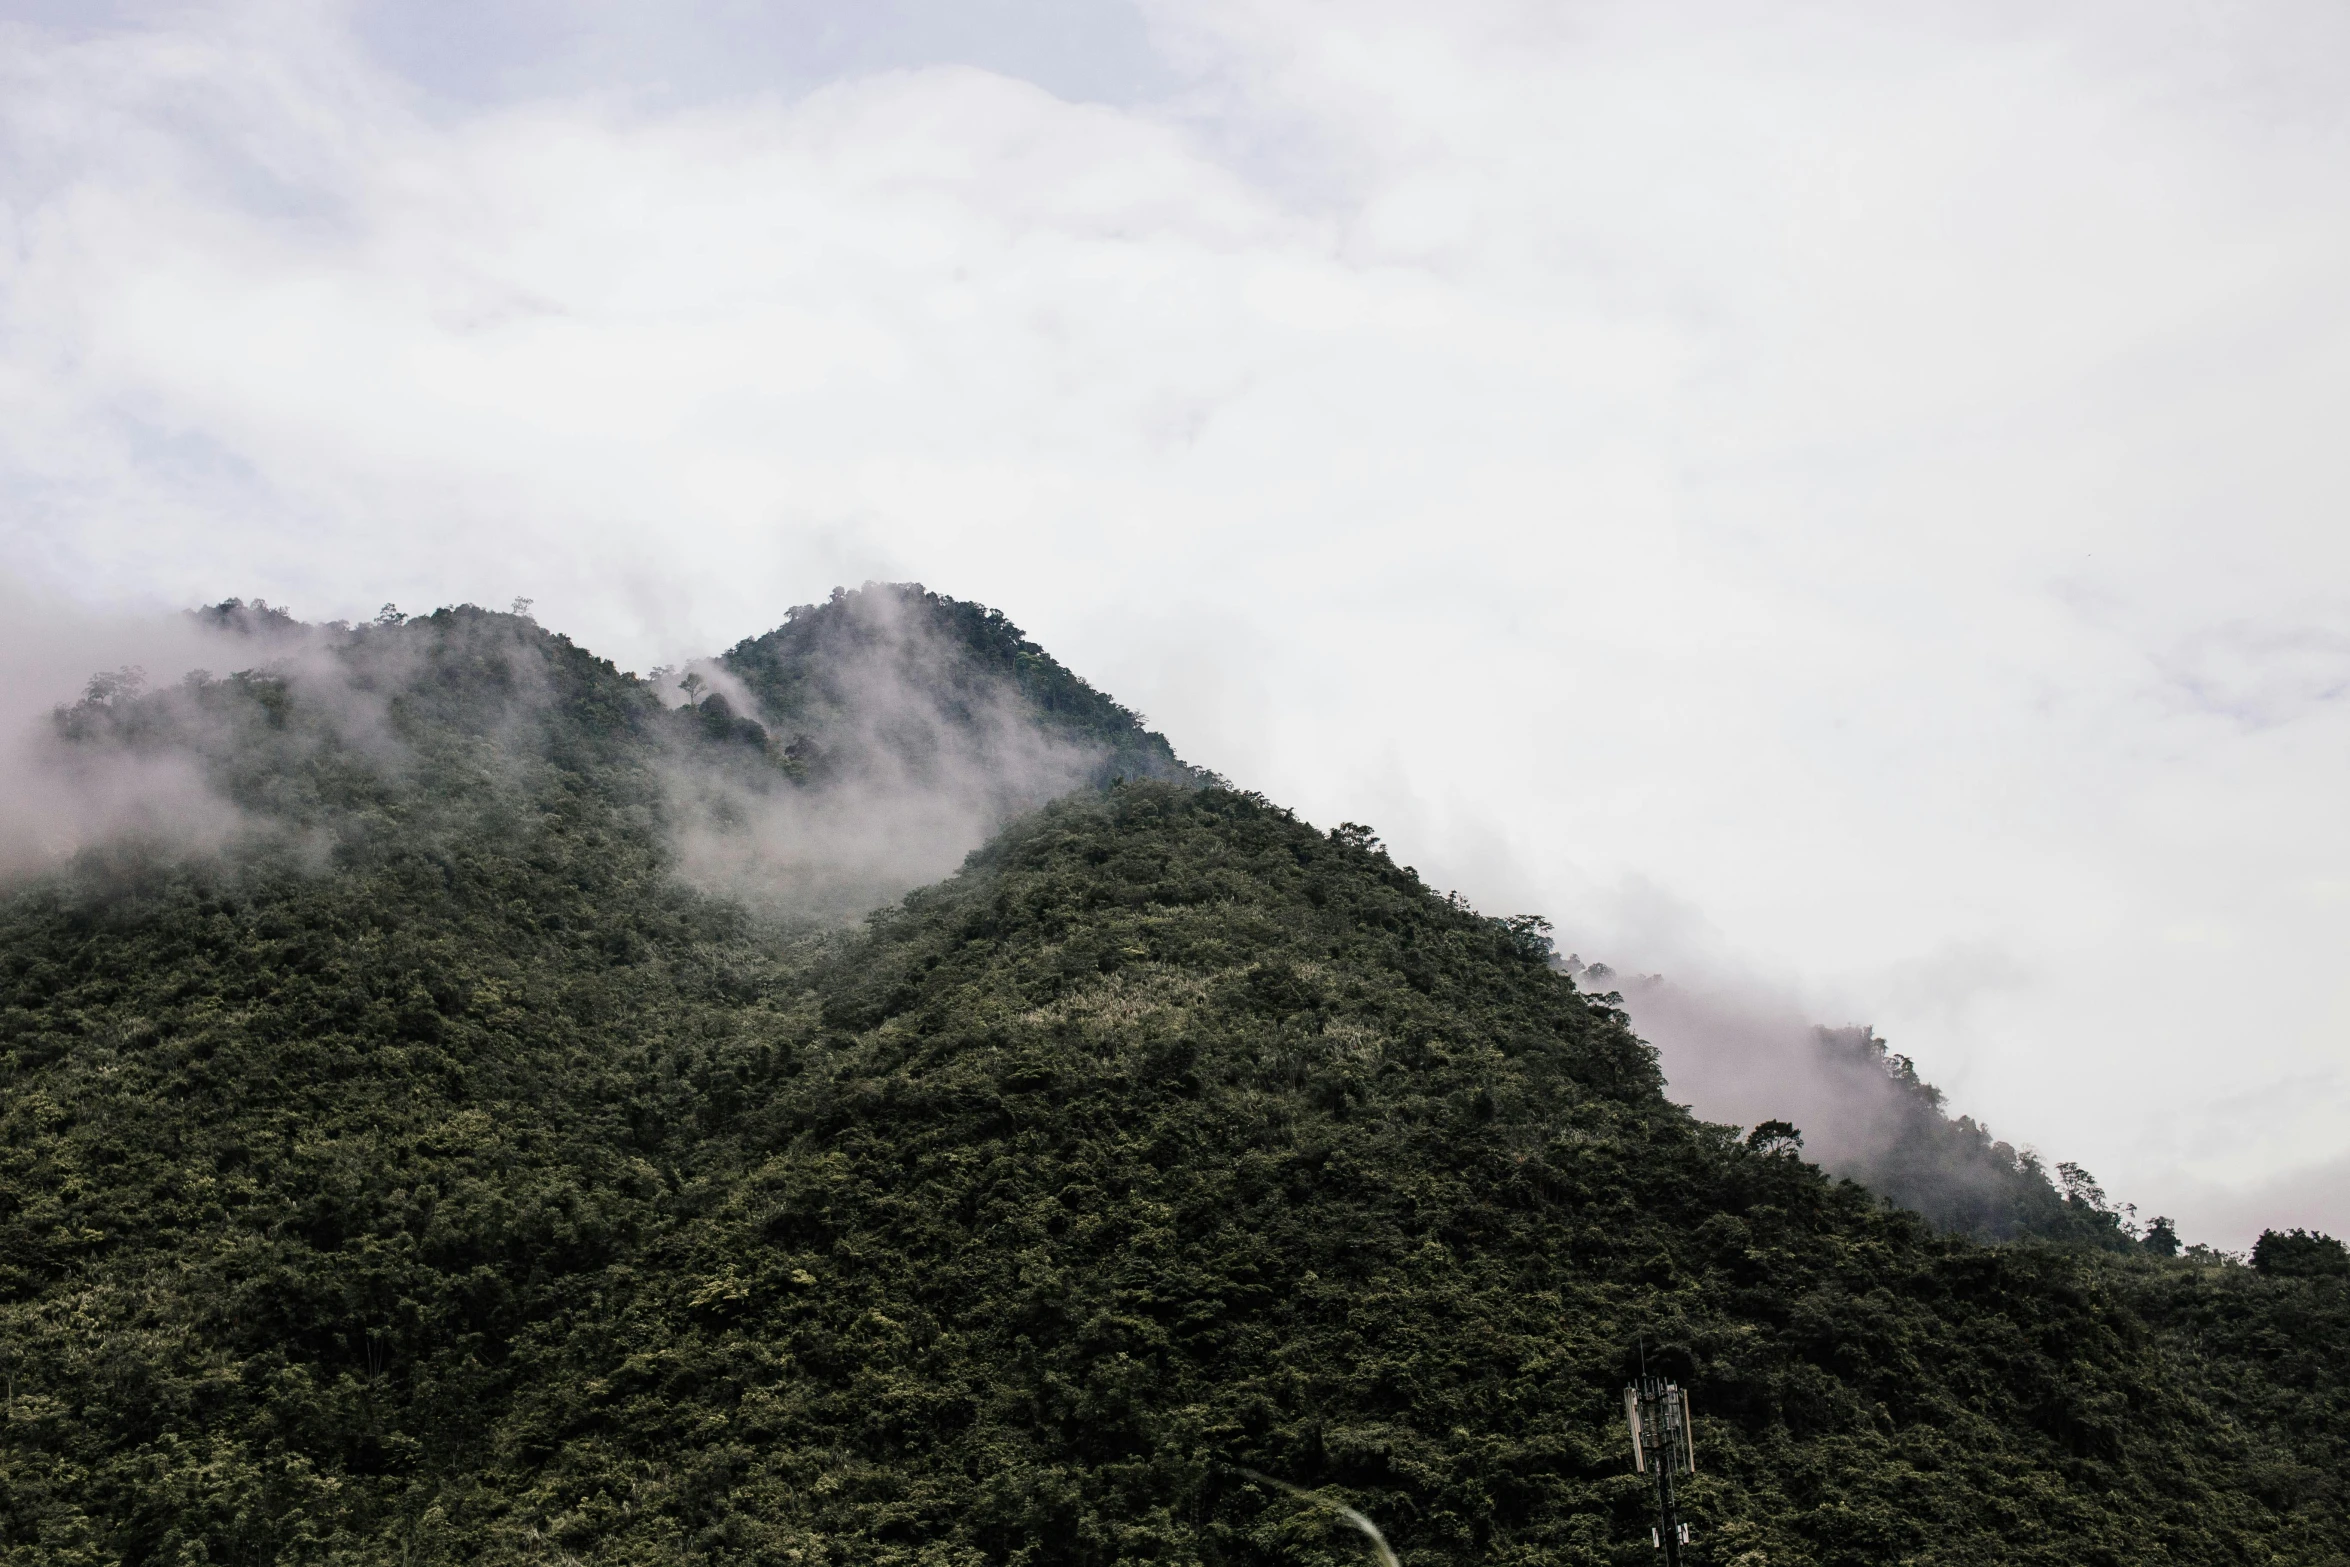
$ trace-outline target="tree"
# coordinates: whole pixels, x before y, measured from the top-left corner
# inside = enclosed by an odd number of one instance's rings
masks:
[[[2309,1278],[2350,1277],[2350,1246],[2324,1233],[2296,1228],[2289,1231],[2264,1230],[2250,1254],[2253,1269],[2268,1276]]]

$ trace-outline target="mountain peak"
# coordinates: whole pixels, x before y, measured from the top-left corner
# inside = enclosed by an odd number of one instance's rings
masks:
[[[1093,775],[1200,780],[1203,776],[1181,762],[1163,735],[1147,729],[1141,717],[1060,664],[1000,611],[932,592],[919,583],[867,583],[857,591],[837,587],[825,603],[793,606],[780,627],[736,644],[718,662],[739,681],[770,725],[780,731],[824,730],[862,706],[886,705],[897,720],[909,704],[925,706],[931,719],[960,727],[975,738],[1004,720],[1006,706],[1058,742],[1099,752]]]

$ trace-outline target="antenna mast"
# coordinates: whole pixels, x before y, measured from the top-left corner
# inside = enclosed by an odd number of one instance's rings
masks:
[[[1688,1394],[1666,1379],[1644,1373],[1624,1390],[1624,1401],[1636,1472],[1654,1475],[1657,1488],[1658,1522],[1652,1536],[1665,1555],[1666,1567],[1681,1567],[1683,1547],[1690,1542],[1689,1528],[1678,1521],[1674,1493],[1674,1476],[1694,1474],[1694,1452]]]

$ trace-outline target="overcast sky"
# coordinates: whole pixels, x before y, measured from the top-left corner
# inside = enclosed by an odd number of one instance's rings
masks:
[[[1872,1021],[1966,1109],[2205,1240],[2241,1246],[2266,1222],[2350,1226],[2350,13],[2321,4],[1326,4],[1056,0],[433,0],[204,6],[0,1],[0,528],[17,594],[112,609],[258,594],[313,619],[531,595],[541,620],[634,667],[724,647],[839,582],[906,578],[996,606],[1200,760],[1322,822],[1369,820],[1429,879],[1498,912],[1545,911],[1584,957],[1780,993],[1825,1022]]]

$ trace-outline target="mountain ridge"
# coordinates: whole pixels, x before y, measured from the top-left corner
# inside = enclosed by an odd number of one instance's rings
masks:
[[[1319,832],[1263,798],[1191,779],[1085,775],[1056,801],[1015,810],[953,873],[850,926],[712,895],[679,878],[680,769],[803,792],[773,735],[717,739],[661,690],[515,616],[447,611],[370,628],[266,670],[144,694],[102,690],[60,720],[71,747],[189,750],[253,826],[224,851],[158,845],[97,852],[0,904],[0,1326],[9,1372],[0,1545],[11,1561],[1261,1561],[1346,1558],[1352,1548],[1245,1468],[1328,1489],[1375,1516],[1407,1560],[1646,1561],[1645,1492],[1620,1458],[1614,1394],[1642,1353],[1694,1389],[1702,1470],[1687,1504],[1721,1561],[2333,1561],[2345,1543],[2350,1295],[2319,1244],[2273,1248],[2284,1269],[1950,1237],[1801,1161],[1782,1138],[1709,1126],[1676,1109],[1621,1010],[1551,969],[1534,929],[1434,893],[1358,826]],[[931,765],[936,705],[914,707],[908,765]]]

